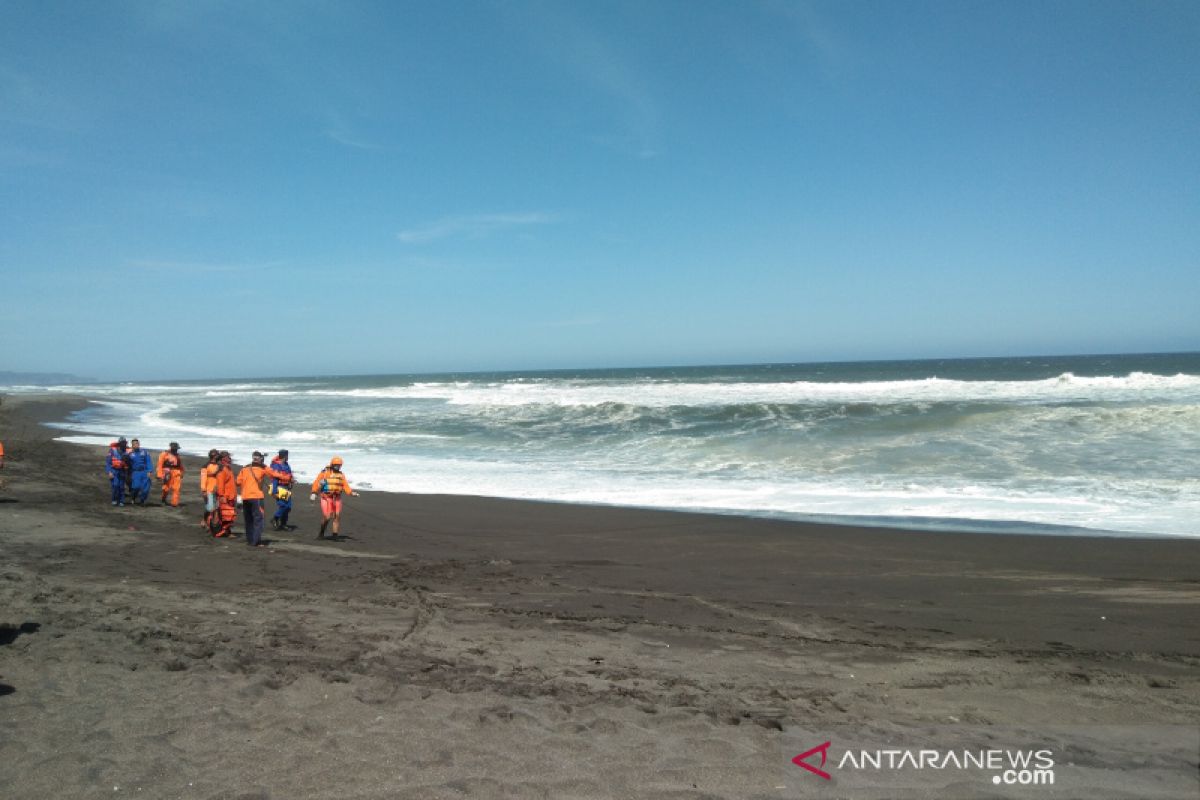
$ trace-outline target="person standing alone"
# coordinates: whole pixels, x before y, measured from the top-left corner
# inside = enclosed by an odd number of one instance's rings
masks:
[[[160,454],[157,466],[157,477],[161,480],[162,490],[162,504],[167,505],[170,497],[169,506],[178,507],[184,469],[179,452],[179,443],[171,442],[168,450]]]
[[[332,538],[338,538],[343,493],[358,497],[358,493],[353,491],[345,476],[341,471],[343,458],[336,456],[331,459],[329,466],[318,474],[312,485],[310,500],[315,500],[319,493],[323,519],[317,539],[324,539],[327,526],[332,522]]]

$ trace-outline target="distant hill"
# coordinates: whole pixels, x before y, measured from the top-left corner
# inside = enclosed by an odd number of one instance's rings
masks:
[[[70,384],[89,383],[93,380],[66,373],[49,373],[0,371],[0,386],[37,385],[47,385]]]

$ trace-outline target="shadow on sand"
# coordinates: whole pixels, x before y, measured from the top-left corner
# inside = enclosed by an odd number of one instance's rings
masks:
[[[35,622],[24,622],[19,625],[8,623],[0,623],[0,646],[11,645],[20,635],[36,633],[40,629],[41,625]],[[5,683],[0,683],[0,697],[11,695],[16,691],[15,687]]]

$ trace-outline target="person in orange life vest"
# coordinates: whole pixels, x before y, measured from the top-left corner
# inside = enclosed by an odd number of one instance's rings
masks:
[[[312,485],[311,501],[316,499],[319,492],[323,519],[317,539],[324,539],[327,525],[332,521],[332,538],[338,538],[343,494],[359,496],[351,487],[341,470],[343,459],[336,456],[331,459],[329,466],[318,474]]]
[[[215,488],[215,477],[219,467],[218,463],[220,454],[217,449],[210,449],[208,456],[208,463],[200,469],[200,487],[204,508],[202,528],[209,531],[213,530],[214,517],[218,509]]]
[[[130,501],[138,505],[144,505],[148,497],[152,486],[151,471],[152,461],[149,451],[141,449],[139,439],[135,438],[131,441],[132,448],[125,456],[126,463],[131,474],[130,483]]]
[[[111,443],[105,462],[105,469],[110,481],[111,493],[111,505],[116,506],[123,506],[126,483],[126,476],[128,469],[125,459],[127,445],[125,437],[121,437],[116,441]]]
[[[237,502],[242,505],[246,529],[247,544],[254,547],[265,546],[261,539],[264,523],[264,519],[262,482],[265,478],[284,479],[289,478],[288,474],[264,466],[265,454],[255,451],[252,455],[252,464],[242,468],[237,477],[239,491]]]
[[[232,527],[236,516],[237,484],[234,476],[231,456],[228,451],[221,451],[217,464],[218,468],[212,480],[212,484],[217,500],[217,511],[213,521],[215,530],[213,535],[217,537],[232,536]]]
[[[4,454],[5,456],[4,449],[3,444],[4,443],[0,442],[0,469],[3,469],[4,465]]]
[[[170,442],[168,450],[160,454],[158,461],[156,473],[161,482],[162,488],[162,503],[166,505],[170,495],[170,505],[175,507],[179,506],[179,500],[182,483],[182,477],[184,470],[182,460],[178,453],[179,447],[178,443]]]

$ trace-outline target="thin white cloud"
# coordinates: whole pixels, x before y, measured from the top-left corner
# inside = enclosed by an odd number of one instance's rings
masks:
[[[826,19],[816,6],[808,3],[796,3],[783,0],[773,0],[766,7],[782,18],[783,24],[792,30],[805,50],[815,55],[820,67],[828,78],[842,73],[856,61],[858,57],[850,41],[842,36]]]
[[[502,231],[535,225],[547,224],[554,221],[553,215],[540,212],[529,212],[525,213],[500,213],[454,216],[449,216],[420,227],[404,230],[397,234],[398,240],[410,244],[421,244],[452,237],[479,238]]]
[[[372,151],[383,151],[393,149],[361,132],[361,122],[357,123],[348,119],[346,115],[333,108],[328,108],[325,113],[327,123],[322,134],[328,139],[340,145],[357,150]]]
[[[574,76],[599,102],[597,107],[607,118],[602,127],[590,136],[591,142],[640,159],[654,158],[661,153],[662,127],[659,103],[645,69],[616,35],[606,35],[581,20],[570,4],[548,2],[515,5],[510,8],[519,29],[526,32],[532,45],[548,59]]]
[[[371,151],[379,151],[387,149],[383,146],[366,140],[358,136],[344,128],[331,128],[324,131],[325,137],[336,143],[353,149]]]

